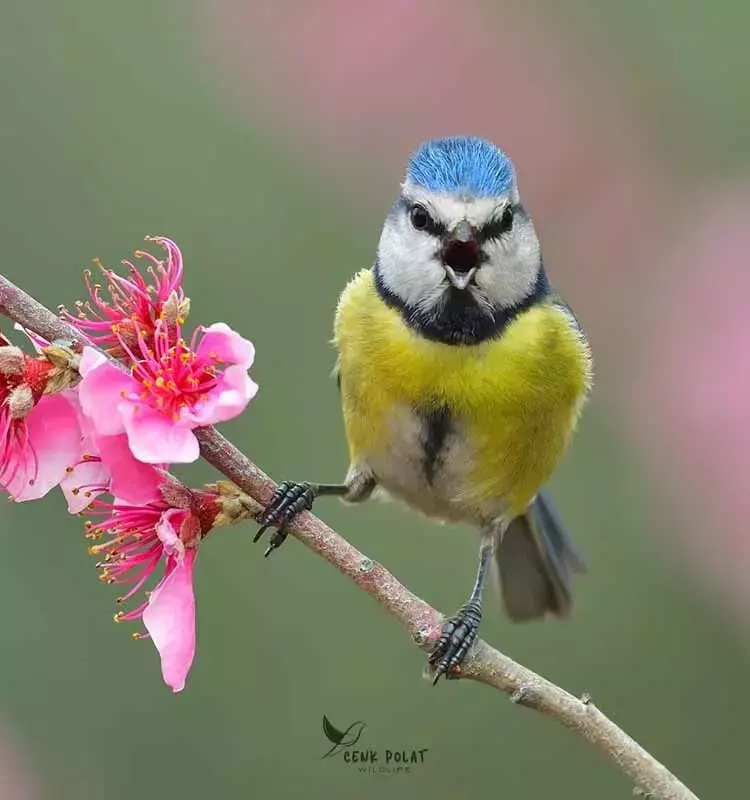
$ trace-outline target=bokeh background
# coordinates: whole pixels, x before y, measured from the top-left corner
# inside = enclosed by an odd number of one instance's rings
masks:
[[[472,131],[497,141],[517,163],[523,196],[539,227],[550,273],[591,334],[599,382],[570,455],[553,480],[559,503],[589,562],[591,572],[577,583],[578,612],[569,622],[516,628],[488,612],[482,634],[516,658],[577,693],[584,691],[704,798],[746,795],[750,592],[749,497],[750,297],[750,52],[746,40],[750,8],[737,0],[701,4],[670,0],[580,0],[532,3],[410,0],[290,2],[44,0],[3,5],[0,15],[0,234],[2,271],[53,306],[82,296],[81,271],[95,255],[114,265],[152,233],[169,235],[183,247],[194,322],[226,321],[256,342],[259,393],[248,413],[224,430],[275,477],[337,480],[347,466],[328,341],[336,298],[350,274],[370,261],[408,152],[425,137]],[[631,785],[576,737],[480,686],[451,684],[434,689],[420,677],[424,660],[393,621],[321,560],[293,542],[265,563],[246,526],[217,534],[202,548],[197,570],[198,654],[185,692],[174,696],[160,681],[155,650],[111,622],[113,593],[99,583],[79,525],[56,494],[38,503],[2,508],[0,538],[0,798],[7,800],[293,797],[454,797],[468,791],[517,798],[630,797]],[[462,602],[474,572],[475,542],[466,530],[432,525],[393,505],[345,508],[329,500],[318,513],[433,604],[448,612]],[[363,748],[430,748],[424,763],[408,775],[363,775],[339,759],[323,760],[322,714],[340,726],[366,720]],[[212,475],[207,467],[181,471],[195,482]]]

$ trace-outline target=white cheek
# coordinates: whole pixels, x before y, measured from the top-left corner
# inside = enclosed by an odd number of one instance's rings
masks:
[[[518,303],[528,296],[537,278],[540,262],[540,255],[538,243],[532,227],[528,225],[517,230],[510,238],[489,243],[484,247],[489,259],[478,271],[475,280],[477,285],[487,296],[494,305],[510,306]]]
[[[436,256],[437,245],[434,238],[413,229],[405,218],[388,219],[382,233],[378,250],[380,273],[387,288],[408,305],[425,309],[437,303],[442,293],[445,273]]]

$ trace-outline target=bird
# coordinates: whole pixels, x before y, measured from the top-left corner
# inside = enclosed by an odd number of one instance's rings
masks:
[[[492,142],[474,135],[426,140],[410,155],[397,197],[386,216],[372,266],[355,273],[340,295],[334,322],[336,365],[350,465],[342,484],[283,481],[256,519],[260,526],[255,541],[272,527],[266,556],[285,541],[289,524],[319,496],[332,495],[351,503],[363,502],[375,493],[396,498],[418,512],[442,522],[467,523],[480,532],[478,566],[469,599],[444,624],[428,659],[433,679],[458,677],[479,629],[488,574],[496,574],[505,611],[513,622],[568,615],[572,607],[572,577],[586,568],[545,486],[567,449],[592,386],[593,362],[589,343],[575,314],[549,283],[535,226],[520,197],[515,167],[509,157]]]

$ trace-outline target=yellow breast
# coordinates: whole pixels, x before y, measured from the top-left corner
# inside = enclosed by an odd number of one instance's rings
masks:
[[[392,436],[389,426],[395,409],[408,408],[423,412],[446,408],[467,437],[471,457],[456,495],[478,509],[501,500],[513,516],[524,509],[557,464],[570,438],[591,381],[591,363],[588,345],[564,309],[550,301],[535,305],[511,322],[500,337],[474,345],[449,345],[425,339],[407,326],[398,311],[386,305],[376,291],[371,270],[364,270],[354,277],[341,296],[335,322],[335,340],[338,348],[345,427],[352,461],[387,460]]]

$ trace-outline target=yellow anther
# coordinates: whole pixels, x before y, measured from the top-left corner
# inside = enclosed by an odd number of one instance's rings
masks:
[[[124,612],[118,612],[113,615],[113,621],[117,623],[121,622],[124,614]]]
[[[99,576],[99,580],[106,583],[110,581],[110,575],[109,570],[105,568],[106,569],[103,569]]]
[[[142,638],[142,634],[138,633],[139,632],[135,632],[131,634],[131,638],[134,640],[138,640]]]
[[[162,376],[164,372],[160,370],[160,376],[156,379],[155,383],[158,388],[162,388],[165,384],[165,380]]]

